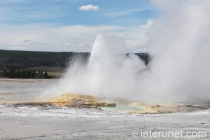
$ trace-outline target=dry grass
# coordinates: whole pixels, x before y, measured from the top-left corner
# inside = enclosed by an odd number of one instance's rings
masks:
[[[60,72],[48,72],[48,75],[51,76],[55,77],[59,77],[63,76],[64,73]]]

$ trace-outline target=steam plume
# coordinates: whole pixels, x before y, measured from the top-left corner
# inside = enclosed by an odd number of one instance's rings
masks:
[[[53,92],[57,94],[68,92],[87,94],[108,97],[115,97],[146,102],[156,102],[187,101],[209,99],[210,95],[210,63],[209,65],[210,57],[210,26],[209,22],[210,14],[210,1],[206,0],[199,1],[193,0],[172,0],[158,1],[154,0],[153,2],[160,10],[160,15],[154,20],[152,25],[148,32],[148,36],[149,40],[148,45],[148,52],[151,56],[151,61],[148,66],[145,66],[143,61],[139,59],[136,55],[130,55],[128,56],[120,54],[125,54],[127,48],[126,43],[122,38],[114,36],[100,35],[96,38],[88,65],[84,66],[77,62],[75,62],[73,67],[69,68],[68,72]]]

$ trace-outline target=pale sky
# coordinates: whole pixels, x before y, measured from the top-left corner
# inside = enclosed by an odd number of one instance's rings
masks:
[[[157,9],[151,4],[149,0],[72,0],[0,0],[0,49],[11,50],[21,50],[44,51],[81,51],[86,52],[90,51],[94,42],[96,36],[101,33],[109,33],[123,37],[126,41],[128,47],[133,51],[138,52],[143,47],[147,46],[147,40],[146,33],[151,24],[153,19],[158,15]]]

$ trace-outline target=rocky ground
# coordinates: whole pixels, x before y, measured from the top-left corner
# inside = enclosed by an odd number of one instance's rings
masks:
[[[155,132],[168,131],[183,131],[183,136],[185,136],[187,131],[205,131],[207,135],[204,137],[200,137],[190,138],[182,137],[182,139],[210,139],[210,129],[209,131],[210,123],[210,112],[209,110],[191,113],[183,113],[161,114],[130,114],[119,112],[114,112],[104,111],[92,109],[77,109],[64,107],[56,109],[45,109],[37,107],[7,107],[0,105],[0,139],[22,139],[28,140],[53,139],[65,139],[84,140],[82,139],[91,140],[96,139],[105,140],[109,139],[124,140],[131,139],[129,140],[138,139],[158,139],[153,137],[149,138],[143,137],[140,135],[142,131],[151,131]],[[174,137],[158,138],[159,139],[175,139]]]

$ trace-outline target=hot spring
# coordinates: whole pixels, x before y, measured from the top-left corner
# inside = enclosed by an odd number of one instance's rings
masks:
[[[146,49],[151,58],[148,65],[135,54],[128,54],[129,50],[127,46],[125,38],[107,33],[101,34],[97,36],[93,45],[90,57],[87,64],[77,58],[67,70],[64,76],[60,80],[58,84],[43,92],[43,96],[47,97],[46,101],[52,100],[57,103],[56,99],[66,99],[63,101],[74,100],[78,98],[73,96],[79,96],[81,102],[87,102],[90,104],[99,104],[99,106],[115,106],[114,103],[122,109],[126,106],[139,110],[153,110],[158,111],[170,108],[181,111],[185,110],[188,106],[181,107],[176,104],[184,104],[189,103],[191,104],[209,102],[210,98],[210,77],[209,75],[210,67],[209,63],[210,59],[210,37],[209,33],[210,27],[210,12],[209,8],[210,4],[209,0],[203,0],[202,2],[189,0],[163,2],[154,0],[153,3],[159,8],[160,12],[159,16],[151,21],[151,26],[147,31],[148,44]],[[93,98],[98,98],[93,100]]]

